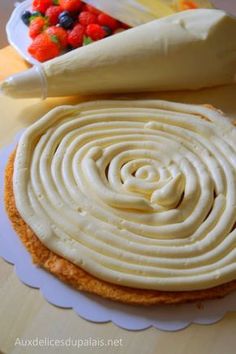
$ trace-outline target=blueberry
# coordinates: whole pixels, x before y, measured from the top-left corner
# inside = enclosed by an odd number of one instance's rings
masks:
[[[30,11],[24,11],[21,17],[22,20],[25,25],[29,26],[30,22],[30,18],[32,15]]]
[[[69,29],[73,27],[74,21],[70,16],[66,15],[63,16],[62,15],[59,19],[59,22],[60,26],[64,28],[65,29]]]
[[[102,27],[106,33],[106,36],[110,36],[113,32],[110,27],[106,26],[102,26]]]
[[[67,11],[63,11],[63,13],[62,11],[58,17],[60,19],[62,17],[66,16],[70,16],[70,13]]]

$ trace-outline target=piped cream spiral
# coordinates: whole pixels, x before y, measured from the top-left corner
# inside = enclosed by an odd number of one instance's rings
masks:
[[[97,277],[113,283],[139,288],[171,291],[205,289],[236,279],[236,146],[236,130],[230,120],[217,111],[201,106],[181,104],[154,100],[88,102],[77,106],[63,106],[55,109],[25,131],[18,145],[15,162],[13,183],[16,206],[22,217],[42,242],[50,249]]]

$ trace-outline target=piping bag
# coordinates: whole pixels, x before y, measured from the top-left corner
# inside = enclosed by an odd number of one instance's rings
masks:
[[[224,11],[211,9],[198,9],[185,11],[141,25],[91,44],[74,50],[66,54],[36,66],[26,71],[10,77],[3,82],[0,87],[2,94],[17,98],[54,97],[87,94],[118,93],[195,89],[233,83],[236,78],[236,19],[228,15]]]
[[[114,0],[84,0],[84,2],[95,7],[122,22],[132,27],[140,25],[162,17],[170,15],[175,12],[173,7],[165,1],[161,0],[118,0],[120,1]]]

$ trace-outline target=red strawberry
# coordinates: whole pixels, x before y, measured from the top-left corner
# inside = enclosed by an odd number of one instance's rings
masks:
[[[179,6],[181,11],[192,9],[197,9],[198,7],[198,6],[194,1],[188,0],[183,0],[181,1]]]
[[[59,6],[50,6],[47,10],[45,14],[45,15],[48,19],[49,25],[53,26],[57,24],[58,22],[58,18],[61,12],[63,11],[61,7]]]
[[[43,32],[46,27],[47,29],[47,20],[45,18],[40,16],[40,17],[33,18],[30,23],[29,30],[29,36],[33,39],[38,36],[41,32]]]
[[[128,29],[132,28],[128,25],[124,23],[120,22],[119,24],[119,28],[120,27],[124,29]]]
[[[68,36],[68,43],[74,48],[76,48],[82,46],[85,32],[85,28],[82,25],[78,24],[70,31],[70,32]]]
[[[40,33],[34,40],[31,44],[28,49],[28,52],[36,59],[41,62],[51,59],[59,55],[60,54],[60,50],[58,44],[47,33]]]
[[[94,14],[90,12],[86,11],[83,11],[79,14],[78,18],[81,25],[86,26],[90,24],[98,22],[97,21],[97,16]]]
[[[33,0],[32,7],[34,11],[38,11],[42,13],[43,14],[45,14],[46,10],[51,6],[53,5],[53,0]]]
[[[117,29],[119,25],[119,22],[115,19],[108,15],[104,13],[101,13],[98,17],[98,23],[103,26],[107,26],[113,30]]]
[[[100,15],[98,14],[103,13],[101,11],[90,5],[86,4],[85,5],[83,9],[83,11],[87,11],[96,15]]]
[[[62,27],[52,26],[47,29],[46,32],[49,36],[55,36],[50,38],[54,38],[55,42],[57,40],[61,48],[64,49],[67,47],[68,43],[68,32],[64,29]]]
[[[106,36],[106,32],[100,25],[96,24],[89,24],[86,29],[86,34],[94,41],[96,41],[102,39]]]
[[[78,12],[82,7],[82,5],[83,5],[81,0],[59,0],[59,3],[61,7],[64,11],[74,12]]]
[[[126,30],[123,28],[117,28],[113,33],[113,34],[117,34],[122,32]]]

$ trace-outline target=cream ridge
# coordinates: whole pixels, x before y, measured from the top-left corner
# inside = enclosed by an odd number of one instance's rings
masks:
[[[220,112],[203,106],[184,104],[154,100],[116,100],[88,102],[75,106],[61,106],[53,110],[26,130],[20,140],[17,149],[14,167],[13,185],[16,206],[21,216],[45,246],[97,277],[112,283],[138,288],[171,291],[206,289],[236,279],[236,136],[236,130],[231,121]]]

